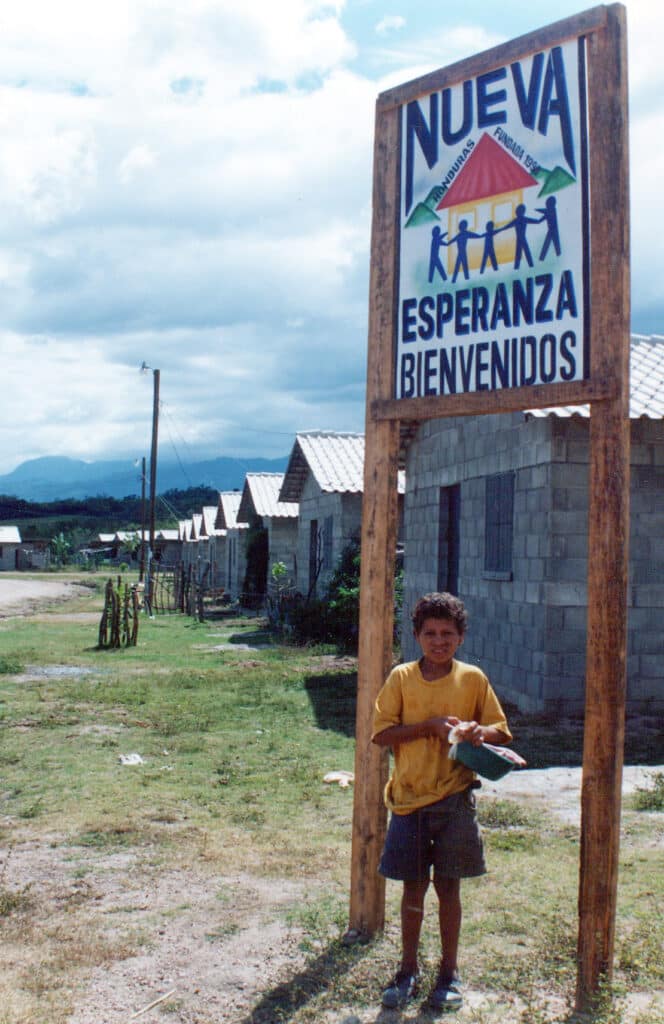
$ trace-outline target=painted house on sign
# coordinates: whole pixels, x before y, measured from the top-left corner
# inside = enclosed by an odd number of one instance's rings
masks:
[[[481,270],[487,232],[493,235],[493,250],[498,264],[514,264],[516,249],[516,233],[507,227],[514,222],[519,206],[527,205],[527,189],[538,188],[539,182],[517,160],[489,135],[483,133],[467,161],[436,207],[437,212],[447,211],[447,265],[449,274],[453,275],[456,259],[456,249],[448,243],[466,232],[472,233],[467,244],[468,267],[470,271]]]
[[[408,618],[419,595],[441,589],[459,594],[469,609],[470,623],[460,657],[484,668],[501,696],[528,711],[553,710],[581,711],[584,703],[588,563],[589,453],[589,408],[572,406],[495,415],[455,417],[421,423],[408,449],[406,467],[404,585],[402,655],[405,661],[417,656]],[[629,707],[664,710],[664,367],[664,337],[631,336],[631,461],[630,574],[628,596],[627,698]]]
[[[246,562],[244,538],[248,529],[248,523],[239,521],[238,516],[242,494],[238,491],[219,492],[215,521],[217,536],[218,568],[220,576],[220,582],[232,600],[237,600],[241,593],[246,567]]]
[[[320,431],[297,433],[280,492],[280,499],[299,503],[299,515],[297,537],[297,569],[294,581],[295,589],[304,595],[323,592],[340,560],[343,550],[350,542],[359,540],[361,525],[365,445],[363,434]],[[399,493],[403,495],[404,479],[399,473]]]

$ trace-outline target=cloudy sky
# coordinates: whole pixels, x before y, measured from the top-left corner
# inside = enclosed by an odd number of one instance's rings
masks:
[[[86,459],[133,459],[149,452],[153,378],[138,373],[142,361],[161,370],[160,456],[190,462],[208,456],[286,455],[297,429],[363,430],[374,102],[379,91],[585,8],[577,2],[558,0],[555,9],[526,0],[465,0],[460,4],[429,0],[25,0],[0,0],[0,363],[2,371],[0,474],[40,455],[66,455]],[[664,65],[658,53],[664,18],[659,0],[627,0],[630,53],[633,331],[664,334],[664,291],[660,285],[664,253]]]

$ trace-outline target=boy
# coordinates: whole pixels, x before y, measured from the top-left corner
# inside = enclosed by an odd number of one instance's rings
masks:
[[[431,593],[418,600],[412,616],[414,633],[422,652],[420,660],[395,666],[377,697],[372,742],[393,748],[394,767],[385,791],[385,803],[392,813],[379,870],[386,877],[404,882],[401,906],[402,960],[398,972],[383,993],[383,1006],[391,1008],[403,1005],[417,993],[418,975],[417,955],[426,894],[433,865],[433,882],[439,903],[439,922],[442,951],[438,977],[429,1002],[435,1010],[456,1009],[463,1003],[457,967],[457,952],[461,921],[460,878],[482,875],[486,871],[473,791],[479,784],[471,770],[448,757],[450,728],[456,726],[456,738],[469,740],[475,747],[485,742],[502,745],[512,739],[504,714],[486,676],[476,667],[454,659],[455,652],[462,645],[467,622],[467,612],[461,600],[448,593]]]

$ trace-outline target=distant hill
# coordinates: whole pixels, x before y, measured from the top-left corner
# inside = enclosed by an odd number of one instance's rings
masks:
[[[141,494],[140,469],[131,465],[127,460],[86,462],[66,457],[47,456],[23,462],[9,474],[0,475],[0,494],[15,496],[27,501],[46,502],[69,498],[82,499],[102,495],[117,498]],[[221,490],[242,489],[247,472],[284,472],[289,456],[275,459],[253,458],[244,459],[225,457],[196,462],[183,467],[177,462],[159,462],[157,469],[157,493],[202,485]]]

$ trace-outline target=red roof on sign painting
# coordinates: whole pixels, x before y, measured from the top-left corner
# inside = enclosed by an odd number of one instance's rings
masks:
[[[537,180],[531,175],[507,152],[492,138],[487,133],[483,134],[463,168],[436,208],[438,210],[527,187],[538,184]]]

